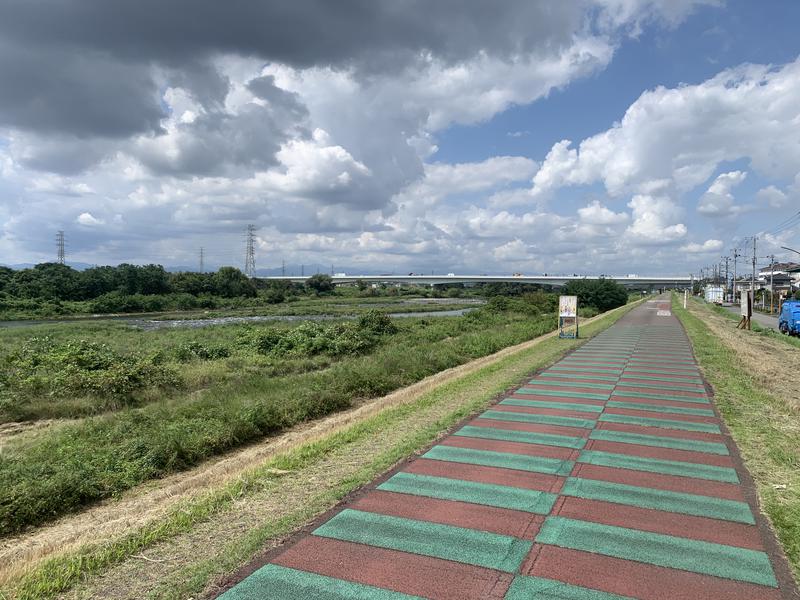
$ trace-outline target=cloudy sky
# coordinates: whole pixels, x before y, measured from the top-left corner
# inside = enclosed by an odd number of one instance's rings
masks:
[[[53,260],[56,230],[65,230],[69,260],[95,264],[129,262],[197,266],[199,247],[205,247],[206,266],[244,265],[244,227],[257,225],[258,267],[319,263],[373,271],[684,274],[713,263],[750,235],[759,235],[759,256],[800,244],[800,150],[800,4],[794,0],[573,0],[457,0],[317,0],[220,2],[216,0],[0,0],[0,264]]]

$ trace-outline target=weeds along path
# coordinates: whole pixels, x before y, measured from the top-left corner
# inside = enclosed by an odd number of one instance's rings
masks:
[[[785,550],[796,579],[800,577],[800,379],[800,350],[794,345],[774,336],[736,329],[734,321],[698,302],[690,302],[686,311],[673,301],[673,310],[681,319],[693,344],[700,366],[706,378],[714,387],[717,405],[737,444],[744,460],[755,481],[760,501]]]
[[[187,594],[200,590],[210,576],[232,570],[251,555],[268,540],[277,538],[335,503],[342,495],[435,438],[437,434],[534,369],[552,361],[579,342],[554,340],[555,332],[439,373],[384,397],[206,463],[196,469],[143,485],[115,501],[109,501],[26,534],[3,540],[0,552],[0,586],[5,585],[20,597],[47,597],[68,589],[86,576],[104,571],[103,577],[91,578],[72,592],[73,597],[142,597],[149,592],[176,590],[184,580]],[[630,305],[585,321],[586,334],[602,330],[628,311]]]

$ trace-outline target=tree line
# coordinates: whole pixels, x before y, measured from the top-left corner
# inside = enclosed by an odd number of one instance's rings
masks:
[[[156,295],[182,293],[198,296],[203,294],[225,297],[251,297],[257,294],[256,285],[238,269],[224,266],[214,273],[199,273],[191,272],[169,273],[160,265],[143,265],[121,264],[117,266],[99,266],[80,271],[66,265],[55,263],[43,263],[30,268],[16,271],[6,267],[0,267],[0,292],[14,298],[71,301],[91,300],[110,293],[118,293],[124,295]]]

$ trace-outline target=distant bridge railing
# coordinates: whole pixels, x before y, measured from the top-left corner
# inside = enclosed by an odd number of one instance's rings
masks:
[[[571,281],[584,280],[609,279],[627,287],[636,288],[650,287],[659,288],[689,288],[692,284],[694,278],[690,277],[607,276],[549,275],[534,276],[460,275],[456,274],[440,275],[360,275],[336,274],[332,276],[333,284],[345,284],[360,281],[367,283],[400,283],[430,285],[453,283],[520,283],[546,285],[561,287]],[[305,282],[311,276],[272,276],[268,277],[259,277],[256,279],[279,281]]]

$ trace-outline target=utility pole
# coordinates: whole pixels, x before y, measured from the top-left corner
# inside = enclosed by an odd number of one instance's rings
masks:
[[[727,288],[729,284],[729,261],[730,257],[729,256],[725,256],[724,258],[725,262],[725,295],[727,298]]]
[[[774,261],[775,257],[773,253],[770,257],[771,261],[770,284],[770,315],[773,314],[774,302],[774,289],[773,285],[774,269]]]
[[[733,275],[733,303],[736,303],[736,297],[737,275],[737,259],[742,255],[738,253],[738,248],[734,248],[733,251],[734,264]]]
[[[755,284],[756,262],[757,258],[756,255],[756,248],[757,236],[753,236],[753,244],[752,267],[752,271],[751,288],[753,296],[753,304],[755,304]]]
[[[65,264],[65,236],[63,230],[59,230],[56,235],[57,253],[57,262],[60,264]]]
[[[246,233],[246,248],[245,271],[245,275],[251,277],[255,276],[256,267],[255,266],[255,233],[256,229],[254,225],[251,224],[247,226]]]
[[[199,267],[200,273],[204,273],[204,248],[200,246],[199,257]]]

